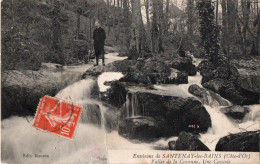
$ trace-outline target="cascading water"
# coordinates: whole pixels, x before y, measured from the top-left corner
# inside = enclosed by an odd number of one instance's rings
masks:
[[[46,132],[39,131],[32,127],[24,118],[16,117],[12,117],[12,118],[4,120],[2,124],[2,140],[3,138],[2,150],[12,151],[13,157],[11,157],[8,155],[2,154],[2,159],[7,162],[37,163],[54,163],[64,161],[68,162],[69,159],[71,163],[80,162],[84,162],[83,163],[91,161],[101,163],[106,163],[106,147],[104,142],[104,138],[106,138],[104,128],[99,128],[93,125],[89,124],[84,124],[80,123],[76,131],[75,137],[73,141],[68,140],[60,137],[55,136]],[[90,91],[93,86],[95,81],[91,79],[86,79],[75,83],[61,91],[55,97],[65,100],[70,101],[76,104],[84,106],[89,103],[99,103],[100,106],[102,103],[89,99]],[[34,158],[35,154],[47,155],[50,157],[42,158]],[[29,154],[33,157],[29,158],[24,157],[24,154]],[[105,109],[102,105],[100,107],[102,114]],[[19,132],[19,138],[15,136]],[[13,133],[14,130],[17,133]]]
[[[233,133],[237,133],[247,131],[252,131],[259,130],[259,125],[260,115],[256,115],[254,114],[258,113],[259,114],[260,112],[260,105],[251,105],[253,106],[248,106],[250,110],[250,111],[242,122],[238,124],[230,121],[220,110],[221,106],[215,107],[205,106],[210,115],[212,122],[212,127],[210,128],[206,134],[201,134],[201,138],[200,138],[203,143],[209,147],[209,149],[214,150],[217,143],[220,138],[229,134]],[[251,117],[253,115],[255,116]]]
[[[73,141],[56,136],[49,133],[37,130],[28,123],[25,118],[19,117],[13,117],[2,121],[2,161],[6,162],[15,163],[69,163],[106,163],[107,149],[152,149],[153,144],[134,144],[118,135],[117,131],[113,131],[110,133],[106,132],[105,127],[106,120],[105,122],[104,114],[107,109],[101,102],[90,98],[91,90],[95,84],[95,80],[90,79],[86,79],[77,82],[60,91],[56,96],[58,98],[69,101],[84,107],[89,104],[98,104],[101,114],[101,127],[90,124],[81,122],[87,122],[87,120],[81,120],[75,133],[75,136]],[[45,158],[36,158],[34,154],[43,155],[49,155]],[[84,110],[89,110],[84,108],[81,117],[87,119],[88,117],[84,116]],[[32,157],[23,157],[29,153]],[[110,78],[105,81],[114,80]],[[16,137],[18,133],[20,137]]]
[[[13,117],[3,120],[1,130],[2,141],[1,158],[2,162],[11,163],[33,163],[31,164],[40,163],[107,163],[106,157],[108,148],[119,149],[152,149],[151,145],[143,144],[144,145],[134,144],[118,135],[117,131],[113,131],[110,133],[106,132],[104,127],[106,123],[104,113],[106,113],[107,109],[101,102],[90,98],[91,91],[97,81],[90,79],[84,79],[86,80],[81,80],[67,87],[59,92],[56,96],[58,98],[75,103],[84,107],[82,114],[82,119],[79,123],[73,141],[56,136],[49,133],[40,131],[32,127],[26,118],[20,117]],[[89,118],[86,111],[88,104],[97,104],[99,107],[101,115],[101,126],[97,126],[89,123],[87,123]],[[119,78],[123,75],[120,73],[105,73],[99,76],[98,82],[102,81],[102,86],[104,86],[102,80],[111,81]],[[117,60],[122,60],[126,58],[116,57],[117,54],[109,54],[105,56],[108,58],[107,63]],[[39,155],[43,155],[46,157],[35,157],[35,154]],[[32,116],[28,120],[33,120]],[[114,76],[114,79],[110,78]]]
[[[242,122],[238,124],[233,122],[229,120],[227,116],[220,111],[220,108],[226,107],[220,105],[224,105],[228,106],[233,105],[229,101],[214,93],[214,97],[212,94],[208,94],[207,100],[208,98],[209,105],[204,104],[205,107],[211,118],[212,122],[212,127],[205,134],[201,134],[200,140],[206,145],[207,145],[209,149],[214,150],[217,143],[220,138],[225,136],[231,133],[237,133],[246,131],[250,131],[259,130],[260,110],[260,105],[255,105],[247,106],[251,111],[247,114]],[[147,90],[145,91],[157,94],[173,96],[181,97],[185,98],[190,97],[195,97],[189,93],[188,89],[192,84],[196,84],[201,87],[203,87],[201,84],[202,76],[198,72],[196,76],[188,76],[188,84],[184,84],[176,85],[172,84],[168,85],[154,85],[155,91],[151,91]],[[140,109],[138,102],[134,94],[135,91],[139,90],[135,88],[136,89],[132,89],[133,93],[127,95],[126,104],[127,117],[134,117],[140,115],[145,112],[137,111],[138,107]],[[194,64],[198,65],[202,61],[193,57]],[[161,143],[167,144],[164,139],[157,141],[157,143],[163,142]],[[178,138],[173,136],[172,140],[176,140]]]
[[[138,104],[139,106],[137,97],[136,95],[132,93],[128,93],[126,96],[126,104],[125,102],[126,109],[126,113],[127,115],[125,116],[129,117],[133,117],[136,116],[143,115],[144,111],[139,111]]]
[[[83,106],[85,111],[82,112],[82,119],[79,124],[73,141],[69,140],[44,132],[37,130],[30,125],[25,118],[19,117],[12,117],[2,121],[2,162],[19,163],[92,163],[107,163],[106,159],[107,149],[156,149],[159,147],[167,147],[169,141],[176,140],[178,137],[162,138],[154,143],[146,144],[145,143],[135,144],[126,139],[119,136],[117,131],[106,132],[105,128],[107,121],[104,116],[108,109],[100,102],[90,98],[91,91],[97,81],[90,79],[86,79],[77,82],[60,91],[56,96],[57,97]],[[221,106],[205,106],[212,120],[212,126],[207,133],[201,135],[201,141],[207,145],[213,151],[218,140],[218,139],[230,133],[242,132],[244,129],[251,130],[259,130],[260,110],[260,105],[252,105],[248,114],[240,124],[236,124],[232,122],[222,113],[220,111]],[[158,94],[177,96],[184,97],[184,98],[193,96],[187,90],[192,83],[201,86],[201,77],[199,73],[197,75],[188,77],[189,83],[187,84],[175,85],[157,85],[153,86],[158,90],[148,91]],[[137,111],[137,106],[142,106],[138,103],[136,95],[127,95],[127,100],[125,104],[127,109],[127,117],[142,115],[145,109],[140,107],[141,111]],[[87,108],[87,104],[96,104],[100,107],[101,121],[101,126],[96,126],[92,124],[88,123]],[[108,73],[106,72],[99,76],[97,84],[106,90],[109,87],[104,85],[104,81],[112,81],[113,79],[119,79],[123,75],[120,73]],[[49,155],[46,157],[38,158],[34,157],[35,154],[42,155]],[[32,155],[32,157],[24,157],[28,154]]]

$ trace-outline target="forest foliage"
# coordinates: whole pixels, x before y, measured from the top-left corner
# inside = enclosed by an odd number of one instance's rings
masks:
[[[61,1],[57,0],[4,0],[2,3],[2,70],[19,69],[38,69],[42,62],[53,62],[67,65],[84,61],[88,53],[92,52],[92,33],[94,29],[94,24],[97,19],[105,29],[108,37],[106,41],[106,45],[120,47],[120,52],[126,54],[132,59],[143,58],[147,58],[159,54],[168,54],[173,56],[182,51],[191,51],[195,56],[208,57],[212,61],[221,62],[221,56],[225,56],[231,58],[238,56],[254,56],[259,55],[260,43],[260,14],[258,6],[258,0],[176,0],[76,0],[65,0]]]

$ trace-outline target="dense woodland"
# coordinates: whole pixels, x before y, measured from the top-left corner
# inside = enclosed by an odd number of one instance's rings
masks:
[[[105,29],[108,36],[106,43],[107,46],[118,46],[121,54],[125,54],[134,59],[141,58],[148,58],[157,54],[174,54],[189,51],[200,57],[210,57],[214,62],[220,56],[224,56],[228,58],[238,57],[253,56],[259,55],[260,41],[260,17],[258,0],[157,0],[66,0],[62,1],[54,0],[12,0],[14,1],[4,0],[2,4],[2,56],[3,70],[14,69],[35,69],[39,68],[41,62],[53,62],[67,65],[68,64],[76,63],[85,59],[87,55],[92,53],[92,33],[94,29],[94,22],[98,19]]]
[[[2,157],[4,163],[12,163],[23,161],[23,163],[60,163],[68,161],[72,163],[107,163],[107,153],[110,143],[113,150],[134,149],[176,150],[195,151],[228,151],[259,152],[260,87],[260,19],[259,0],[2,0],[2,50],[1,107]],[[47,95],[68,101],[83,107],[75,140],[67,142],[37,131],[32,126],[36,111],[40,99]],[[105,65],[94,65],[93,41],[92,37],[96,20],[106,32],[105,48]],[[23,152],[34,154],[49,154],[49,158],[25,158]],[[45,116],[47,122],[50,115],[48,111]],[[55,119],[61,122],[65,119]],[[71,125],[69,120],[65,125]],[[16,137],[18,132],[22,137]],[[231,162],[227,160],[217,162]]]

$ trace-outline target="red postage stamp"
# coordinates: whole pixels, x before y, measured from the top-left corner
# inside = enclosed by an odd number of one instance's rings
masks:
[[[72,103],[65,102],[56,98],[51,97],[47,96],[45,96],[40,99],[40,102],[34,119],[33,126],[34,127],[38,129],[50,132],[70,139],[73,139],[76,128],[82,111],[82,107],[80,106],[75,105]]]

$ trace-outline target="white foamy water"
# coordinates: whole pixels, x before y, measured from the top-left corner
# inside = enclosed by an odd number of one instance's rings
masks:
[[[98,78],[98,80],[97,80],[100,92],[104,92],[108,89],[111,87],[107,85],[104,85],[104,82],[106,82],[118,80],[124,76],[121,72],[105,72],[101,74]]]
[[[11,117],[13,118],[5,119],[2,123],[2,161],[10,163],[33,163],[31,164],[40,163],[58,163],[61,161],[66,161],[66,163],[84,163],[92,161],[90,160],[100,163],[106,163],[106,158],[105,154],[106,150],[104,143],[105,134],[103,130],[94,126],[89,125],[85,124],[80,124],[75,134],[75,137],[73,141],[51,134],[47,132],[43,132],[34,128],[29,124],[25,118],[17,117]],[[42,155],[49,155],[49,158],[39,158],[35,157],[35,154]],[[29,158],[24,157],[24,155],[29,154],[33,157]]]
[[[200,139],[204,144],[208,146],[210,150],[215,150],[215,147],[219,139],[227,135],[242,132],[260,130],[259,125],[260,117],[259,112],[260,114],[260,105],[250,105],[252,106],[248,106],[250,110],[250,111],[243,121],[239,124],[233,122],[228,119],[220,110],[221,107],[215,107],[213,108],[209,106],[205,106],[207,110],[210,115],[212,122],[212,126],[208,131],[206,134],[201,134],[201,138]],[[249,116],[254,115],[254,118]],[[255,113],[259,113],[256,116]]]
[[[2,137],[2,161],[12,163],[89,163],[107,163],[107,149],[135,149],[144,150],[163,148],[167,147],[169,141],[177,140],[176,136],[169,138],[163,138],[153,143],[133,143],[126,139],[119,136],[117,131],[106,132],[105,128],[104,113],[109,109],[100,102],[90,98],[91,90],[97,81],[90,79],[84,79],[86,80],[81,80],[67,87],[58,93],[55,97],[65,100],[70,101],[79,105],[93,104],[98,104],[101,111],[101,122],[102,126],[97,126],[90,124],[79,123],[77,130],[75,134],[74,140],[65,139],[49,133],[37,130],[33,128],[26,118],[18,117],[13,117],[3,120],[1,129]],[[220,112],[220,106],[217,107],[205,106],[212,120],[212,126],[207,133],[201,135],[200,140],[212,150],[214,150],[216,144],[220,138],[231,133],[241,132],[247,130],[259,130],[260,112],[260,105],[249,105],[250,111],[245,118],[240,124],[236,124],[230,121],[224,114]],[[168,95],[184,97],[189,97],[193,96],[188,91],[190,84],[197,84],[201,86],[201,77],[199,73],[195,76],[188,76],[189,84],[173,85],[155,85],[156,91],[154,90],[151,92]],[[105,90],[108,87],[104,85],[104,81],[110,81],[121,78],[122,73],[108,72],[100,75],[98,82],[99,87]],[[34,157],[35,154],[42,155],[49,155],[49,157],[43,158]],[[23,157],[29,153],[32,157]],[[82,114],[86,114],[86,112],[82,112]]]
[[[250,110],[250,111],[245,117],[241,124],[235,123],[230,120],[227,116],[220,111],[220,108],[222,108],[225,106],[214,106],[204,105],[211,118],[212,122],[212,127],[208,129],[208,130],[205,134],[201,134],[200,140],[211,150],[215,151],[215,147],[220,138],[221,138],[230,134],[248,131],[253,131],[258,130],[260,129],[259,125],[260,117],[260,105],[252,105],[248,106]],[[154,86],[160,94],[162,94],[181,97],[185,98],[190,97],[194,97],[193,95],[188,92],[188,90],[189,86],[193,84],[197,84],[198,86],[203,87],[201,84],[202,77],[198,71],[196,76],[188,76],[188,84],[172,85],[174,84],[166,85],[156,85]],[[197,59],[193,57],[193,62],[197,67],[201,61],[200,58],[198,61]],[[223,100],[227,101],[229,105],[233,105],[229,101],[223,98]],[[178,138],[174,138],[171,140],[175,140]],[[209,97],[210,101],[211,97]]]
[[[72,101],[70,102],[78,103],[83,100],[89,97],[91,92],[91,88],[94,86],[95,82],[95,80],[89,79],[83,79],[85,80],[81,80],[67,87],[59,92],[55,97],[65,100]]]
[[[81,80],[67,87],[58,93],[55,97],[65,100],[84,106],[86,104],[98,104],[100,108],[102,117],[102,126],[100,127],[88,124],[79,123],[73,141],[45,132],[33,128],[26,118],[18,117],[13,117],[3,120],[2,125],[2,161],[12,163],[33,163],[31,164],[40,163],[106,163],[107,161],[106,156],[108,148],[119,149],[152,149],[153,144],[135,144],[125,139],[118,135],[117,130],[110,133],[106,132],[104,125],[104,113],[107,109],[101,102],[91,99],[90,98],[90,91],[95,83],[95,81],[91,79],[84,79],[86,80]],[[42,155],[49,155],[49,157],[43,158],[39,158],[35,157],[35,154]],[[28,158],[23,156],[29,154],[33,157]],[[107,75],[108,81],[111,80]],[[33,118],[29,118],[31,121]]]
[[[124,56],[126,57],[122,57],[118,56],[118,53],[108,53],[110,54],[105,54],[105,60],[106,64],[110,63],[114,61],[120,60],[124,60],[128,58],[129,57]]]
[[[188,92],[188,89],[190,85],[195,84],[199,84],[197,85],[201,86],[202,75],[201,77],[200,73],[196,73],[198,74],[195,76],[188,76],[188,84],[178,84],[180,85],[172,84],[158,85],[154,85],[154,88],[158,90],[155,91],[160,93],[160,94],[172,96],[183,97],[183,98],[192,97],[193,95]]]

